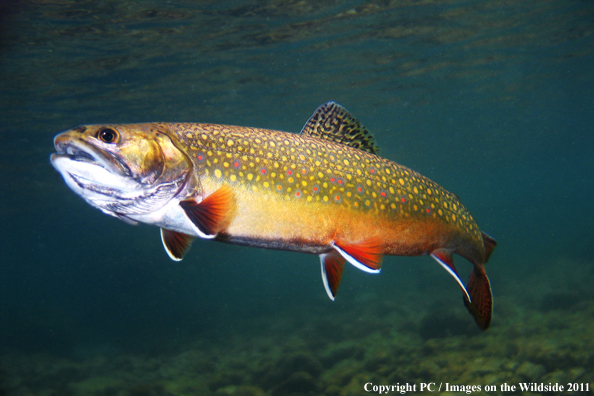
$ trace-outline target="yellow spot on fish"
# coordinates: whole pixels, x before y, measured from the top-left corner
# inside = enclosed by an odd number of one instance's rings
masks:
[[[432,194],[432,190],[429,188],[427,188],[427,192],[430,196]]]
[[[222,177],[222,173],[220,169],[215,169],[214,173],[217,178],[221,178]]]
[[[233,146],[234,145],[234,141],[231,139],[230,138],[227,142],[228,147],[229,146]]]
[[[247,176],[247,178],[250,182],[253,178],[253,174],[252,173],[248,173]]]
[[[235,182],[237,179],[236,175],[232,174],[233,175],[229,175],[231,176],[229,177],[232,182]]]
[[[400,179],[398,180],[401,185],[404,186],[405,183],[403,179],[402,178],[398,178]]]
[[[327,196],[323,196],[323,200],[324,202],[328,202],[329,201],[329,197]]]

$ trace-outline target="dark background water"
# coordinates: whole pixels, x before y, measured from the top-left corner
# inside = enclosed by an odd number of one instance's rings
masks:
[[[242,324],[264,319],[287,323],[362,314],[379,301],[390,301],[402,311],[402,320],[418,315],[431,317],[436,309],[454,312],[469,322],[456,285],[430,258],[386,258],[381,276],[370,276],[348,267],[336,303],[328,302],[320,279],[318,257],[197,241],[184,262],[171,262],[162,250],[157,228],[140,225],[135,228],[94,210],[69,190],[49,163],[54,134],[79,124],[166,121],[227,123],[297,132],[319,104],[332,99],[345,106],[373,132],[385,157],[415,169],[460,196],[481,227],[500,242],[488,266],[496,302],[493,328],[510,320],[497,302],[517,307],[529,316],[551,303],[546,297],[564,291],[578,300],[593,300],[594,263],[591,258],[594,182],[594,4],[590,1],[210,1],[192,2],[31,0],[0,2],[0,149],[2,237],[0,241],[0,352],[87,354],[94,350],[139,351],[150,354],[182,349],[195,339],[223,340],[234,333],[250,338]],[[458,257],[457,262],[465,280],[470,266]]]

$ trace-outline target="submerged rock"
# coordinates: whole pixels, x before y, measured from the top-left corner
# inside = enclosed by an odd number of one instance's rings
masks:
[[[292,374],[289,378],[277,386],[273,388],[271,392],[273,396],[284,396],[298,394],[307,394],[316,391],[318,387],[316,379],[311,375],[309,373],[300,371]]]
[[[305,374],[314,379],[319,377],[323,370],[323,367],[319,360],[313,355],[305,352],[300,352],[292,355],[283,360],[278,364],[272,366],[265,375],[262,382],[265,389],[273,389],[286,382],[293,377],[294,374],[298,373]],[[305,378],[305,376],[298,376],[293,379],[297,382],[301,378]]]

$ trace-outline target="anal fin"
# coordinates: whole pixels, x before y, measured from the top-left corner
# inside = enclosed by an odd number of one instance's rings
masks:
[[[382,238],[378,237],[373,237],[363,241],[355,243],[334,242],[332,245],[346,260],[360,270],[370,273],[379,273],[381,269],[381,262],[383,258],[384,250]]]
[[[195,226],[200,237],[210,239],[214,238],[218,232],[222,229],[226,218],[232,206],[233,192],[230,186],[224,184],[217,190],[202,200],[198,202],[193,198],[180,201],[179,204],[184,211],[186,215]]]
[[[189,249],[195,237],[193,236],[182,233],[161,228],[161,236],[162,242],[166,252],[172,260],[177,261],[181,261]]]
[[[454,265],[450,251],[442,249],[439,249],[432,252],[431,255],[456,281],[458,283],[464,294],[465,304],[467,300],[469,304],[472,300],[466,288],[460,278]]]
[[[325,253],[320,255],[322,278],[324,286],[329,298],[334,302],[342,276],[346,259],[340,255],[341,254],[334,250],[329,253]]]

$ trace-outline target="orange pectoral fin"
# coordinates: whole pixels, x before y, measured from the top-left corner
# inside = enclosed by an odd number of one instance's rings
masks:
[[[200,237],[210,239],[214,238],[219,231],[221,231],[222,227],[227,215],[230,211],[233,198],[233,193],[232,188],[225,184],[213,193],[206,197],[202,201],[198,202],[193,198],[180,201],[179,204],[196,228]]]
[[[383,242],[380,237],[373,237],[361,242],[355,243],[334,242],[332,245],[346,260],[357,268],[366,272],[373,273],[379,273],[381,269],[381,263],[384,251]]]
[[[334,301],[340,284],[344,268],[345,260],[336,250],[331,252],[320,255],[322,277],[325,289],[330,299]]]
[[[161,228],[161,236],[162,242],[166,252],[172,260],[177,261],[181,261],[189,249],[195,237],[182,233]]]

